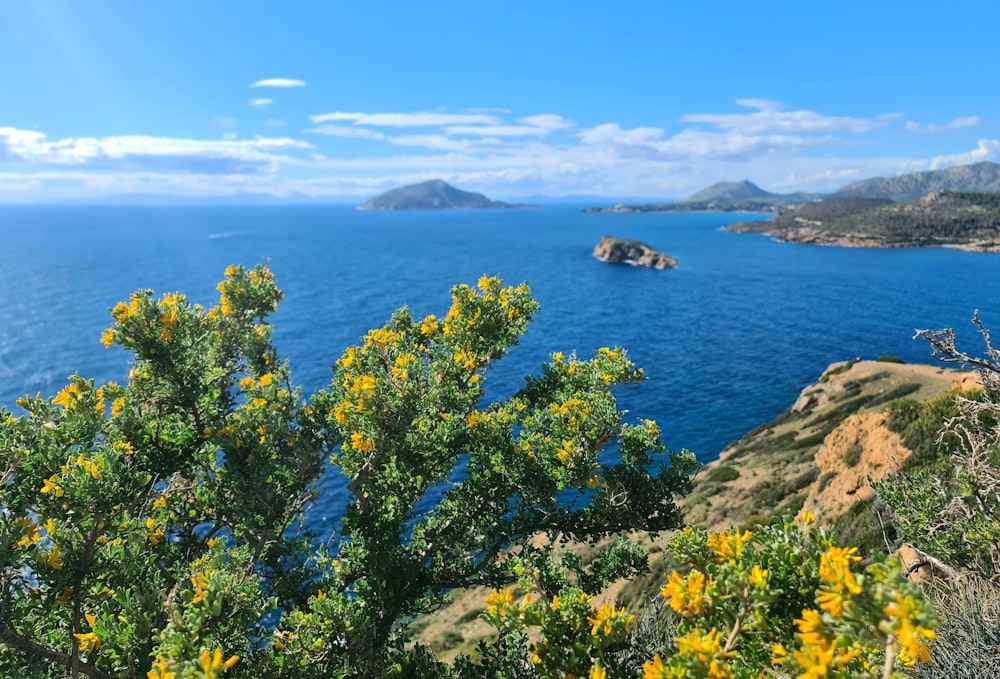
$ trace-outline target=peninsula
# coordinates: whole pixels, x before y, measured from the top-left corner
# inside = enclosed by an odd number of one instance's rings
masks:
[[[459,190],[439,178],[424,182],[400,187],[387,191],[357,207],[358,210],[394,210],[491,209],[524,208],[535,206],[510,204],[492,200],[480,193]]]
[[[586,213],[628,213],[651,212],[758,212],[771,213],[818,198],[819,194],[796,193],[788,194],[777,194],[766,191],[749,181],[744,180],[739,182],[719,182],[698,192],[680,202],[636,205],[618,205],[611,207],[594,207],[582,209]]]
[[[728,231],[766,234],[786,242],[853,247],[948,247],[981,252],[1000,252],[1000,193],[935,192],[916,200],[898,203],[882,198],[839,198],[807,203],[782,213],[767,221],[742,222],[726,227]]]

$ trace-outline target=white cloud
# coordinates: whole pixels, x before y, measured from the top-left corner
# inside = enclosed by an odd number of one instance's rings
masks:
[[[518,122],[534,127],[550,130],[568,129],[574,127],[576,123],[558,114],[539,114],[531,116],[519,118]]]
[[[264,126],[274,128],[280,127],[284,127],[286,125],[286,121],[279,119],[274,119],[270,118],[265,121]]]
[[[294,158],[278,152],[313,148],[310,144],[289,138],[262,138],[240,141],[225,139],[219,141],[143,136],[128,136],[97,138],[82,137],[48,141],[44,133],[7,127],[0,129],[0,158],[37,165],[72,166],[139,171],[150,169],[195,172],[256,172],[264,170],[272,171],[283,164],[296,162]]]
[[[262,87],[285,88],[302,87],[308,84],[304,81],[296,79],[282,78],[272,78],[259,80],[251,84],[250,87]]]
[[[974,115],[972,116],[958,117],[944,125],[922,124],[912,121],[906,121],[906,129],[911,132],[918,134],[929,134],[942,132],[950,130],[978,126],[983,120],[978,116]]]
[[[774,112],[781,111],[784,107],[782,103],[773,100],[758,98],[746,98],[736,100],[737,105],[744,107],[759,109],[764,112]]]
[[[940,155],[932,159],[929,169],[937,169],[951,166],[975,163],[985,161],[1000,161],[1000,139],[979,139],[976,148],[970,151],[951,155]]]
[[[682,122],[707,124],[726,130],[747,134],[840,132],[863,133],[887,125],[902,114],[894,113],[884,114],[871,118],[859,118],[843,116],[829,116],[806,110],[786,111],[780,110],[780,104],[767,100],[746,99],[737,101],[739,105],[759,109],[751,113],[725,114],[688,114],[681,117]]]
[[[482,126],[457,125],[443,127],[444,134],[455,136],[463,135],[484,136],[514,137],[525,136],[543,136],[548,134],[550,130],[544,128],[525,125],[486,125]]]
[[[366,138],[380,140],[385,138],[384,134],[380,132],[374,131],[361,127],[350,127],[328,124],[314,128],[305,130],[306,133],[319,134],[330,136],[352,138]]]
[[[254,98],[249,101],[250,105],[255,108],[259,109],[263,109],[268,107],[274,103],[274,100],[270,98]]]
[[[492,125],[501,124],[501,119],[495,115],[479,114],[454,114],[434,112],[396,113],[367,113],[335,112],[331,113],[310,116],[310,120],[316,124],[331,122],[350,121],[357,125],[392,127],[425,127],[449,125],[473,125],[477,124]]]

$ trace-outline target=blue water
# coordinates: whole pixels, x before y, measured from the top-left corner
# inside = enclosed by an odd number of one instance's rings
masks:
[[[491,395],[510,393],[555,350],[587,356],[599,346],[622,344],[650,376],[646,383],[619,389],[620,404],[634,417],[652,417],[660,423],[668,447],[693,449],[703,460],[712,459],[729,442],[778,414],[833,361],[894,353],[909,361],[930,361],[929,347],[911,339],[915,328],[955,327],[974,349],[976,337],[969,323],[974,308],[1000,333],[1000,256],[935,249],[905,250],[852,249],[781,244],[763,236],[722,232],[720,225],[761,216],[714,214],[582,214],[575,206],[555,206],[537,210],[361,213],[342,206],[219,207],[59,207],[0,207],[0,403],[10,406],[23,393],[54,394],[73,371],[100,380],[125,380],[129,357],[120,349],[105,350],[98,338],[110,321],[108,309],[135,289],[178,290],[202,304],[216,301],[215,286],[227,264],[269,262],[287,298],[274,318],[278,349],[291,360],[293,378],[309,391],[327,384],[332,362],[370,328],[383,325],[394,309],[407,303],[417,316],[447,311],[450,286],[495,273],[511,284],[527,280],[542,308],[524,341],[488,377]],[[639,239],[678,258],[678,270],[658,271],[599,263],[590,254],[605,233]],[[336,514],[342,499],[332,478],[330,498],[318,513]]]

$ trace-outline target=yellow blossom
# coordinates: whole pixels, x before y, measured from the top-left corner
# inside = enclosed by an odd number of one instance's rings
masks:
[[[56,497],[62,497],[64,494],[64,489],[57,483],[60,479],[59,475],[54,474],[48,478],[43,480],[43,486],[41,489],[41,493],[45,494],[53,491]]]
[[[713,580],[700,571],[692,571],[686,578],[682,578],[677,570],[673,571],[661,593],[666,598],[670,598],[670,607],[682,616],[697,615],[712,608],[712,603],[710,591],[714,584]]]
[[[259,380],[260,387],[267,387],[271,385],[274,379],[274,375],[272,373],[268,373],[261,376]]]
[[[78,383],[72,383],[59,392],[53,400],[53,404],[62,406],[69,411],[74,408],[82,393],[82,386]]]
[[[372,451],[375,445],[374,441],[366,438],[361,432],[356,431],[351,434],[351,447],[355,450],[363,454]]]
[[[759,589],[766,589],[769,571],[760,567],[759,565],[754,565],[749,576],[749,581],[751,585]]]
[[[101,342],[106,348],[110,348],[113,345],[115,337],[114,328],[108,328],[104,330],[101,336]]]
[[[505,591],[495,590],[485,598],[485,603],[488,605],[487,610],[487,614],[491,616],[501,617],[504,615],[505,607],[514,605],[513,596],[514,587],[509,587]]]
[[[429,337],[439,329],[439,326],[435,315],[430,315],[423,319],[420,325],[420,332],[424,335]]]
[[[223,655],[221,650],[217,649],[211,655],[208,650],[203,651],[199,659],[199,663],[204,673],[206,679],[215,679],[216,676],[230,669],[239,661],[239,657],[235,655],[231,656],[228,660],[223,661]]]
[[[592,625],[591,635],[595,636],[600,632],[606,635],[610,635],[613,629],[612,623],[617,620],[623,620],[627,632],[635,616],[626,614],[625,608],[618,609],[613,605],[605,604],[588,620]]]
[[[165,662],[162,658],[157,658],[152,665],[153,669],[147,672],[147,679],[175,679],[175,674],[172,672],[167,670],[167,666]]]
[[[86,653],[96,652],[101,647],[101,640],[95,633],[78,633],[73,635],[78,640],[80,651]]]
[[[707,545],[715,552],[716,556],[715,560],[718,564],[728,560],[731,563],[735,563],[736,559],[741,556],[745,545],[749,540],[753,534],[751,531],[744,531],[741,535],[737,529],[729,529],[722,533],[710,533],[707,539]]]
[[[120,397],[113,400],[112,405],[112,410],[111,412],[113,417],[119,416],[123,411],[125,402],[124,397]]]

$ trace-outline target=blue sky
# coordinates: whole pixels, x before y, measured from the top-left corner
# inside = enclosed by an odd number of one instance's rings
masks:
[[[123,2],[41,0],[0,4],[0,201],[60,200],[132,194],[230,198],[256,194],[355,202],[394,186],[436,177],[497,197],[548,195],[683,197],[715,181],[749,179],[772,191],[831,190],[854,180],[987,160],[1000,161],[1000,2],[969,2],[721,2],[457,1],[385,2]]]

